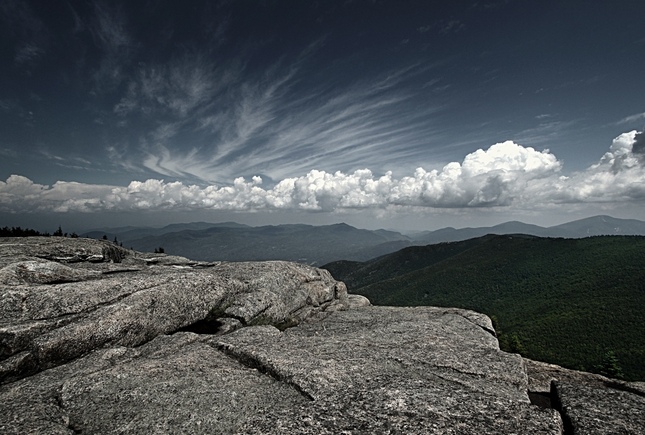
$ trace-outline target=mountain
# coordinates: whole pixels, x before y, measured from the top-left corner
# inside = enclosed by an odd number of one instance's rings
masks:
[[[575,237],[584,237],[602,235],[645,235],[645,222],[632,219],[619,219],[602,215],[574,221],[556,226],[550,227],[549,230],[556,231],[560,231],[564,236]]]
[[[364,295],[377,305],[413,306],[422,305],[456,307],[480,311],[496,319],[501,342],[509,350],[521,351],[528,358],[550,362],[572,368],[593,370],[601,364],[603,356],[610,351],[616,355],[627,377],[645,380],[645,341],[645,321],[642,310],[645,305],[645,236],[599,236],[580,239],[546,238],[524,235],[487,235],[476,239],[424,246],[414,246],[365,262],[336,262],[324,266],[337,279],[345,282],[350,292]],[[589,228],[602,219],[593,219],[580,227]]]
[[[488,234],[524,234],[548,237],[554,235],[545,228],[535,225],[526,224],[516,221],[513,221],[490,227],[479,227],[473,228],[469,227],[465,228],[457,229],[450,227],[428,232],[421,233],[412,238],[416,244],[430,244],[466,240],[484,236]],[[559,238],[560,234],[554,236]]]
[[[197,231],[204,230],[215,227],[224,228],[251,228],[246,225],[233,222],[212,223],[202,222],[192,222],[188,223],[183,223],[171,224],[160,228],[146,227],[136,227],[132,226],[112,228],[94,229],[82,234],[83,237],[96,238],[102,238],[105,234],[111,241],[116,237],[120,240],[131,240],[140,238],[146,236],[159,236],[170,233],[188,230]]]
[[[472,239],[489,234],[524,234],[545,237],[559,237],[576,238],[602,234],[614,235],[618,234],[645,235],[645,222],[612,218],[608,216],[597,216],[548,228],[513,221],[490,227],[454,229],[448,228],[406,236],[396,231],[359,229],[343,223],[334,225],[318,226],[299,224],[253,227],[233,222],[212,223],[200,222],[173,224],[162,228],[140,227],[129,227],[97,229],[82,235],[86,237],[116,239],[125,246],[144,251],[151,251],[163,247],[165,252],[206,261],[217,261],[288,260],[317,265],[339,260],[364,261],[394,252],[412,245],[424,245]]]
[[[490,227],[482,227],[457,229],[449,227],[433,231],[418,233],[410,236],[416,244],[431,244],[435,243],[459,241],[483,236],[487,234],[524,234],[542,237],[555,237],[580,238],[598,235],[645,235],[645,222],[637,220],[615,218],[608,216],[595,216],[559,225],[548,227],[544,227],[513,221]]]
[[[354,293],[369,285],[396,278],[432,265],[438,264],[445,260],[452,258],[463,252],[471,249],[496,237],[492,235],[488,235],[481,238],[476,238],[458,242],[446,242],[432,245],[420,246],[411,246],[395,252],[375,258],[365,262],[344,260],[326,264],[322,267],[330,271],[335,278],[344,282]]]
[[[348,258],[362,261],[395,251],[411,244],[409,237],[396,232],[383,230],[374,231],[355,228],[344,223],[324,226],[315,226],[299,224],[252,227],[229,222],[217,224],[199,223],[169,225],[160,229],[144,228],[139,231],[130,229],[124,232],[117,232],[109,229],[93,231],[84,235],[95,238],[101,238],[105,233],[110,241],[115,238],[125,246],[142,251],[152,251],[162,246],[165,252],[205,261],[238,261],[287,260],[311,264],[321,264],[336,260]]]

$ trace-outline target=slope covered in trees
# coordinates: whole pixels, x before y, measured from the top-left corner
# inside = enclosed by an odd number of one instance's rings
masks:
[[[521,353],[527,357],[587,371],[623,373],[626,379],[645,380],[645,313],[645,236],[604,236],[581,239],[559,239],[517,235],[489,236],[465,241],[409,248],[366,262],[335,262],[325,266],[337,279],[344,280],[351,292],[367,296],[374,304],[407,306],[428,305],[468,308],[485,313],[494,318],[503,348]]]

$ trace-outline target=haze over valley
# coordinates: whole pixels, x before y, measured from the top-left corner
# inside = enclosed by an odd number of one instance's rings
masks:
[[[394,252],[411,245],[424,245],[465,240],[490,234],[524,234],[545,237],[578,238],[602,235],[645,235],[645,221],[617,219],[607,216],[597,216],[546,228],[517,222],[509,222],[491,227],[467,228],[456,229],[450,227],[432,231],[405,234],[390,230],[373,230],[359,229],[346,224],[319,226],[296,224],[254,227],[233,222],[217,223],[198,222],[181,224],[174,224],[158,228],[134,227],[97,229],[80,235],[89,237],[116,240],[124,246],[138,250],[151,252],[161,247],[167,253],[205,261],[223,261],[290,260],[319,266],[337,260],[350,260],[363,261]]]

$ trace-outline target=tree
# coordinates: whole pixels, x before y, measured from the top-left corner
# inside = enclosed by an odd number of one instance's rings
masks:
[[[515,332],[508,334],[498,330],[498,338],[500,349],[506,352],[512,353],[525,354],[526,350],[518,334]]]
[[[501,334],[501,329],[499,325],[499,321],[497,317],[498,316],[492,315],[490,317],[493,328],[498,336]]]
[[[54,235],[52,236],[63,237],[63,232],[61,227],[60,224],[58,228],[53,234]]]
[[[596,372],[604,376],[616,379],[623,379],[624,375],[623,371],[619,364],[618,359],[613,350],[607,350],[603,356],[600,364],[595,366],[594,368]]]

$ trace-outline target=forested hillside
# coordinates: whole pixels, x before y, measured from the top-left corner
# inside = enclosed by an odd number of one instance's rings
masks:
[[[376,305],[430,305],[468,308],[488,314],[497,324],[501,345],[508,350],[518,351],[527,357],[575,368],[623,376],[628,379],[645,379],[645,241],[643,236],[603,236],[580,239],[543,238],[519,235],[491,236],[464,241],[409,248],[366,262],[336,262],[325,266],[338,279],[345,281],[351,292],[365,295]]]

